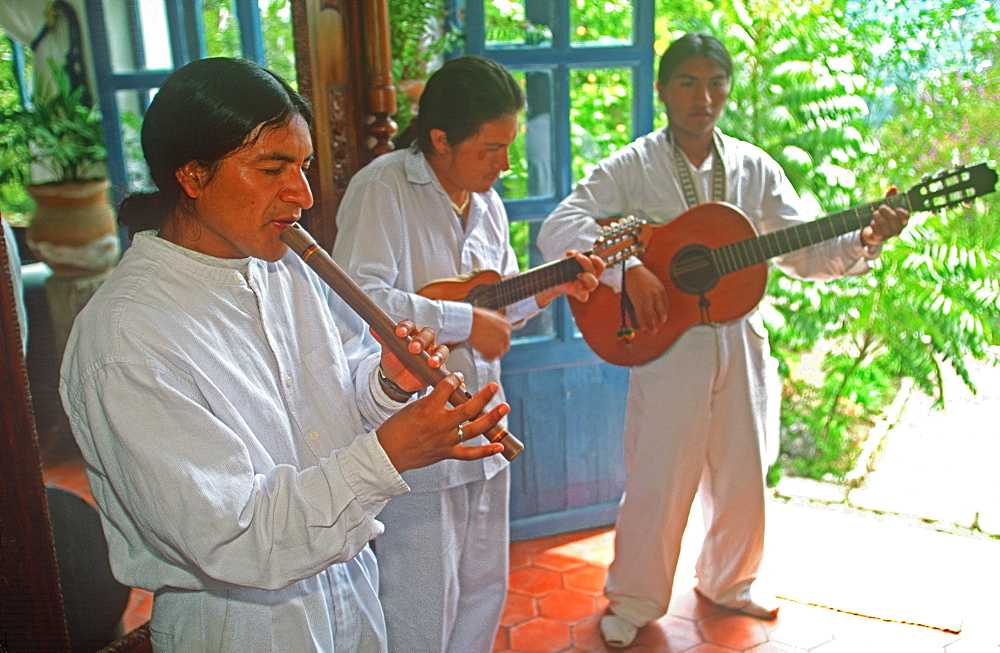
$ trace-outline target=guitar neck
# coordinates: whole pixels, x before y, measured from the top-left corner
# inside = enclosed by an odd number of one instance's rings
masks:
[[[566,258],[551,262],[488,286],[477,288],[477,292],[471,293],[467,300],[475,306],[498,310],[533,296],[543,291],[573,280],[584,268],[573,258]]]
[[[912,210],[910,193],[893,195],[887,198],[828,215],[820,219],[726,245],[712,250],[712,257],[719,274],[725,274],[762,263],[772,258],[858,230],[870,224],[873,212],[881,205],[887,204],[894,208],[905,208]]]

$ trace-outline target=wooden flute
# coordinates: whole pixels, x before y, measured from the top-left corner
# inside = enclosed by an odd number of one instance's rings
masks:
[[[296,224],[281,231],[280,238],[314,270],[320,278],[332,288],[417,375],[433,387],[450,373],[445,367],[433,368],[426,363],[430,355],[425,351],[415,354],[408,351],[409,337],[402,339],[395,334],[395,324],[388,315],[369,298],[364,292],[300,225]],[[501,425],[495,425],[483,435],[492,443],[500,442],[503,446],[502,456],[511,461],[523,451],[524,445]],[[451,406],[457,406],[472,398],[463,385],[456,389],[449,398]]]

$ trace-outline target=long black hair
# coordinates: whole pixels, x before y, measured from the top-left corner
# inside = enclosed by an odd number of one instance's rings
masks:
[[[728,79],[732,81],[733,73],[733,64],[731,56],[723,44],[714,36],[707,33],[689,32],[675,40],[664,53],[660,59],[657,80],[661,86],[666,85],[676,68],[692,57],[701,56],[718,65],[724,70]]]
[[[525,105],[525,95],[523,89],[506,68],[491,60],[476,56],[465,56],[448,61],[430,77],[420,98],[418,112],[415,121],[417,146],[426,154],[432,154],[434,150],[430,135],[431,129],[440,129],[446,133],[449,145],[456,146],[479,131],[483,124],[519,112]]]
[[[192,160],[212,172],[226,156],[252,144],[265,128],[287,124],[296,113],[311,123],[312,111],[307,102],[279,77],[251,61],[219,57],[195,60],[176,70],[167,78],[151,102],[144,119],[141,132],[142,149],[157,191],[131,194],[119,208],[119,221],[129,229],[130,236],[143,229],[159,229],[186,197],[175,176],[177,170]]]

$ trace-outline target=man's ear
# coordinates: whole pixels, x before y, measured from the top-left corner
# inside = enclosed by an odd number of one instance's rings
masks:
[[[447,154],[451,150],[446,131],[439,129],[430,129],[429,133],[432,145],[436,154]]]
[[[654,87],[656,91],[658,97],[662,103],[666,104],[666,91],[665,87],[662,87],[659,81],[654,82]]]
[[[175,170],[175,177],[185,193],[192,199],[198,197],[202,184],[202,177],[204,170],[196,161],[192,160]]]

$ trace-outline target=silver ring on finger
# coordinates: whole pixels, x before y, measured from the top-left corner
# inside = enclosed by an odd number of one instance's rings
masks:
[[[462,425],[461,424],[457,426],[457,429],[458,439],[460,443],[465,442],[466,438]]]

